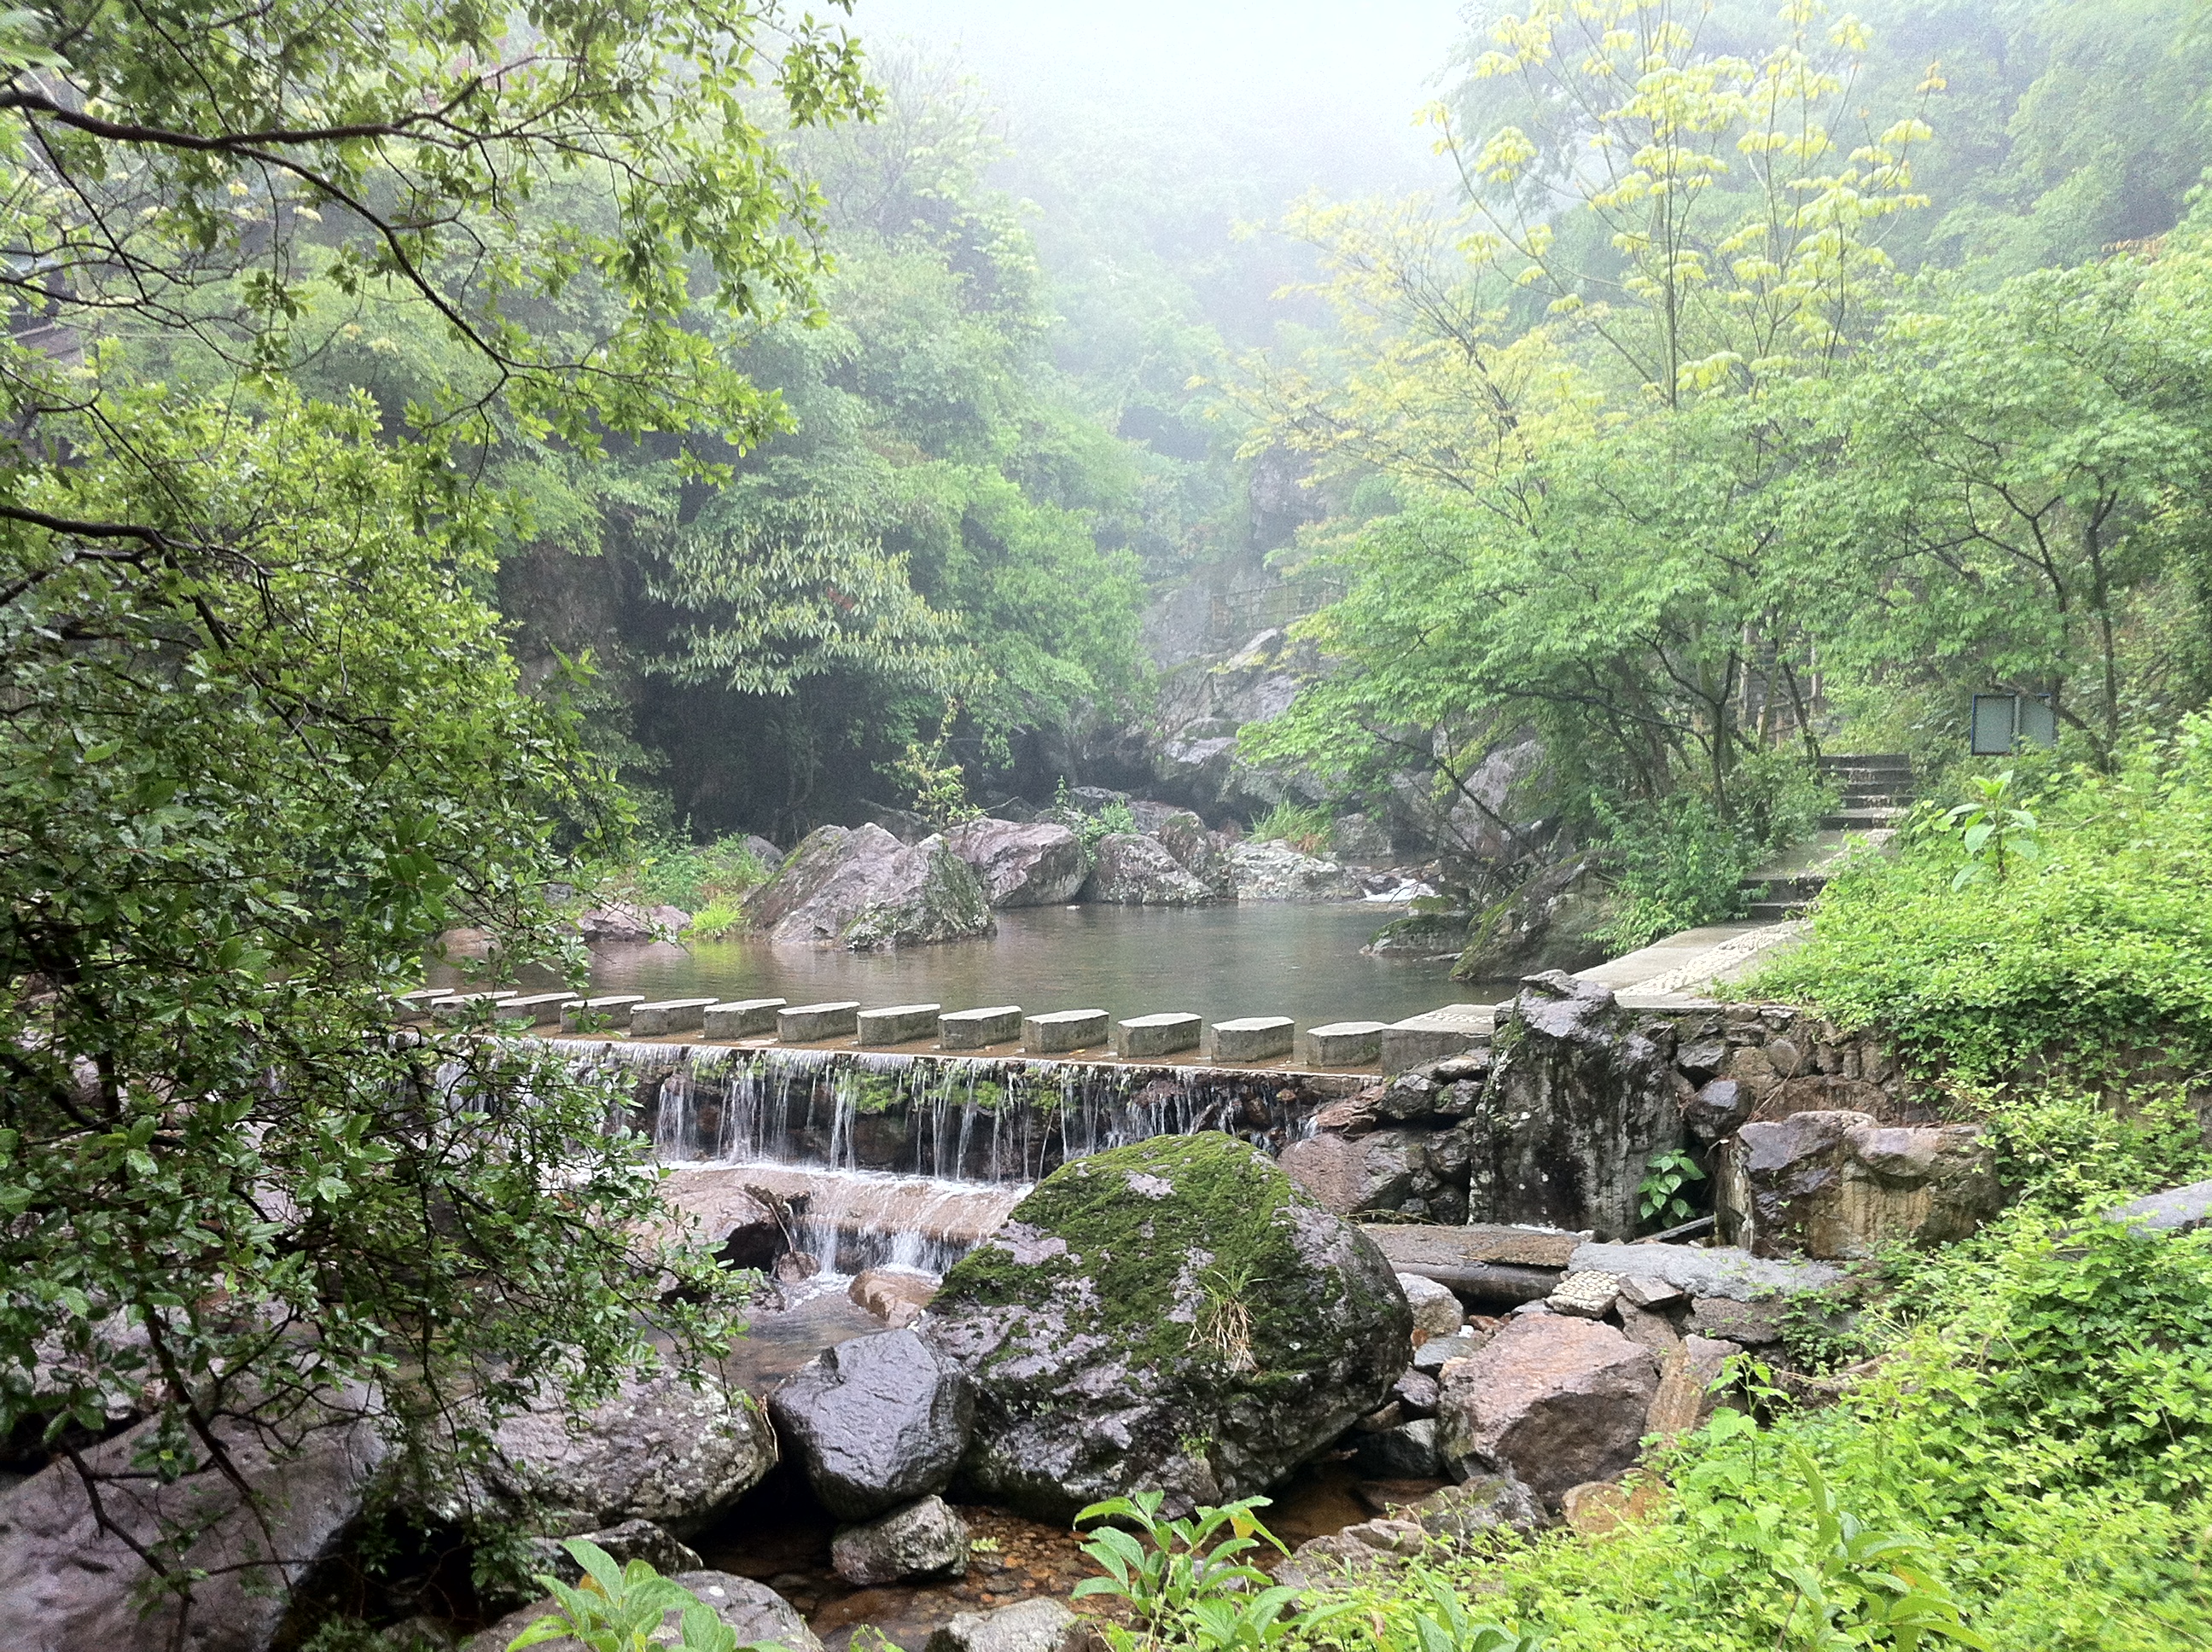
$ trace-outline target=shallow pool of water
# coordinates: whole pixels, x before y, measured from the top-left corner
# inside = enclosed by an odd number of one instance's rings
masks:
[[[1347,1018],[1394,1021],[1452,1002],[1492,1003],[1511,993],[1511,984],[1452,982],[1448,963],[1365,957],[1360,950],[1377,928],[1404,912],[1399,906],[1349,903],[1246,903],[1184,909],[1084,905],[1000,912],[994,938],[912,947],[879,955],[770,945],[756,939],[603,947],[593,953],[592,987],[602,993],[642,993],[655,997],[785,998],[794,1003],[855,999],[865,1004],[940,1003],[950,1008],[1015,1003],[1031,1011],[1101,1008],[1117,1017],[1176,1011],[1212,1020],[1260,1014],[1289,1016],[1307,1025]]]

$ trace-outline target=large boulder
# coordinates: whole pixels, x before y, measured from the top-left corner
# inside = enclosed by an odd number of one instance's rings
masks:
[[[1219,899],[1213,890],[1191,873],[1158,840],[1130,833],[1114,833],[1101,837],[1094,847],[1095,865],[1081,892],[1081,899],[1097,903],[1180,906],[1202,904]]]
[[[646,906],[634,902],[616,901],[599,903],[586,910],[577,920],[578,931],[586,944],[672,941],[690,923],[692,915],[672,905]]]
[[[945,834],[945,843],[977,876],[989,906],[999,908],[1065,903],[1073,899],[1088,875],[1080,841],[1066,825],[1045,821],[1024,824],[986,817],[957,825]]]
[[[1228,852],[1230,841],[1210,831],[1198,815],[1186,811],[1175,812],[1158,823],[1151,833],[1177,862],[1218,896],[1227,897],[1236,894],[1235,879]]]
[[[1352,898],[1357,893],[1340,864],[1300,852],[1280,840],[1237,842],[1226,852],[1231,877],[1238,901],[1322,902]]]
[[[1609,988],[1555,971],[1529,979],[1493,1038],[1494,1062],[1476,1120],[1470,1164],[1469,1207],[1490,1222],[1595,1230],[1601,1238],[1627,1237],[1639,1220],[1638,1188],[1654,1152],[1681,1145],[1686,1136],[1668,1047],[1632,1025]]]
[[[769,1407],[776,1425],[793,1447],[821,1503],[842,1519],[862,1521],[941,1490],[948,1484],[968,1443],[973,1400],[963,1370],[911,1328],[854,1338],[817,1354],[773,1394]]]
[[[763,1583],[714,1570],[677,1573],[672,1581],[687,1589],[734,1631],[740,1648],[767,1641],[781,1645],[788,1652],[823,1652],[822,1644],[795,1609]],[[465,1642],[461,1652],[503,1652],[530,1625],[557,1610],[556,1602],[549,1597],[518,1610]],[[586,1652],[581,1643],[569,1637],[538,1643],[550,1652]],[[673,1636],[680,1623],[680,1613],[672,1612],[664,1618],[664,1635]]]
[[[967,863],[939,835],[907,846],[883,827],[871,823],[854,829],[822,827],[802,841],[774,878],[749,895],[744,907],[749,923],[774,943],[839,945],[860,951],[990,935],[995,930],[982,885]]]
[[[1448,1468],[1462,1479],[1483,1469],[1512,1477],[1554,1510],[1568,1489],[1586,1481],[1614,1479],[1634,1463],[1660,1377],[1655,1354],[1601,1321],[1547,1314],[1513,1318],[1473,1356],[1445,1368],[1438,1410],[1438,1446]]]
[[[1764,1256],[1802,1254],[1826,1259],[1857,1259],[1898,1241],[1929,1247],[1965,1238],[1996,1213],[2003,1203],[1992,1149],[1974,1125],[1885,1127],[1862,1111],[1824,1110],[1796,1113],[1775,1122],[1746,1124],[1723,1157],[1715,1194],[1721,1237]]]
[[[636,1519],[648,1520],[680,1534],[696,1529],[761,1481],[779,1461],[775,1436],[755,1401],[712,1382],[696,1390],[679,1378],[666,1375],[624,1380],[613,1395],[572,1428],[564,1412],[549,1405],[509,1415],[495,1430],[485,1477],[493,1492],[527,1510],[554,1535],[570,1535]]]
[[[0,1497],[0,1614],[12,1652],[117,1652],[133,1648],[182,1648],[186,1652],[264,1652],[279,1631],[295,1588],[335,1550],[339,1534],[361,1509],[386,1450],[374,1424],[336,1415],[328,1424],[307,1430],[299,1450],[282,1455],[259,1434],[228,1422],[215,1425],[244,1485],[261,1503],[252,1509],[231,1479],[210,1466],[166,1484],[132,1472],[131,1461],[155,1425],[148,1422],[85,1450],[82,1460],[99,1482],[99,1514],[75,1465],[60,1460]],[[185,1596],[147,1594],[155,1582],[135,1546],[149,1547],[173,1535],[191,1536],[181,1561],[203,1574]]]
[[[982,1497],[1062,1521],[1091,1501],[1139,1489],[1162,1489],[1177,1511],[1261,1491],[1383,1402],[1410,1358],[1411,1313],[1387,1260],[1369,1238],[1310,1200],[1267,1155],[1223,1133],[1158,1138],[1061,1165],[1015,1207],[1007,1221],[950,1272],[921,1331],[969,1373],[975,1389],[975,1426],[961,1476]]]
[[[1463,930],[1462,950],[1451,975],[1461,981],[1490,981],[1515,978],[1545,970],[1576,971],[1595,965],[1613,954],[1607,931],[1620,914],[1619,902],[1602,883],[1598,856],[1584,853],[1539,872],[1512,895],[1483,910]]]

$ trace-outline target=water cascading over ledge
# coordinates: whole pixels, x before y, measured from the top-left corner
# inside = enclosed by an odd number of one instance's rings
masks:
[[[633,1125],[651,1138],[664,1163],[781,1164],[1002,1185],[1031,1183],[1065,1161],[1158,1135],[1222,1129],[1274,1153],[1307,1132],[1318,1108],[1368,1083],[1364,1078],[1231,1069],[805,1049],[763,1049],[608,1041],[558,1044],[581,1067],[625,1075],[634,1096]]]

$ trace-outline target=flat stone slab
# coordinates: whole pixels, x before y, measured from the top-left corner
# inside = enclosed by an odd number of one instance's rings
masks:
[[[1254,1062],[1278,1059],[1291,1054],[1297,1029],[1291,1017],[1256,1016],[1213,1023],[1211,1029],[1211,1055],[1215,1061]]]
[[[702,1036],[713,1039],[732,1039],[764,1036],[775,1031],[777,1013],[787,1005],[787,999],[779,998],[726,1001],[708,1005],[702,1014]]]
[[[1709,926],[1680,932],[1638,951],[1578,973],[1577,978],[1613,987],[1625,1008],[1664,1008],[1680,1000],[1704,1000],[1716,983],[1741,979],[1775,959],[1781,952],[1802,944],[1810,926],[1801,919],[1767,923],[1748,922]]]
[[[858,1034],[859,1001],[827,1001],[808,1005],[785,1007],[776,1013],[777,1036],[781,1042],[795,1043],[811,1042]]]
[[[1141,1059],[1164,1056],[1199,1047],[1202,1039],[1203,1020],[1195,1014],[1169,1012],[1128,1018],[1115,1023],[1112,1043],[1115,1054],[1123,1059]]]
[[[1328,1023],[1307,1029],[1300,1037],[1301,1055],[1306,1065],[1316,1066],[1344,1066],[1370,1065],[1380,1060],[1382,1037],[1389,1024],[1369,1021],[1350,1021]]]
[[[718,1001],[711,998],[694,998],[639,1003],[632,1008],[629,1026],[633,1037],[650,1037],[701,1029],[705,1010]]]
[[[2117,1206],[2104,1213],[2108,1221],[2126,1223],[2149,1232],[2188,1232],[2212,1224],[2212,1181],[2204,1181],[2158,1193]]]
[[[648,1000],[641,994],[615,994],[582,999],[562,1007],[560,1023],[563,1031],[572,1033],[628,1028],[634,1007]],[[587,1019],[593,1024],[585,1025]]]
[[[500,1000],[495,1006],[495,1013],[496,1020],[518,1022],[532,1025],[556,1023],[560,1019],[562,1009],[569,1003],[580,1000],[578,994],[564,992],[514,996]]]
[[[1028,1051],[1037,1054],[1064,1053],[1089,1048],[1103,1047],[1108,1042],[1109,1016],[1105,1010],[1073,1010],[1026,1016],[1022,1022],[1022,1043]]]
[[[1565,1271],[1579,1248],[1589,1244],[1591,1232],[1504,1224],[1477,1224],[1463,1225],[1413,1224],[1374,1224],[1363,1228],[1400,1272],[1425,1272],[1425,1266],[1497,1264]]]
[[[945,1013],[939,1017],[939,1034],[940,1045],[946,1050],[981,1048],[1017,1040],[1022,1034],[1024,1016],[1020,1005],[1003,1005],[978,1008]]]
[[[869,1046],[891,1046],[936,1036],[943,1005],[937,1004],[898,1005],[862,1010],[856,1019],[859,1042]]]
[[[1486,1042],[1495,1030],[1498,1005],[1457,1003],[1386,1026],[1378,1041],[1381,1065],[1386,1073],[1394,1073],[1467,1052]]]
[[[1577,1247],[1569,1262],[1572,1272],[1593,1271],[1661,1280],[1697,1297],[1719,1297],[1744,1303],[1830,1288],[1844,1280],[1844,1269],[1828,1263],[1760,1259],[1739,1248],[1701,1248],[1682,1245],[1592,1242]]]

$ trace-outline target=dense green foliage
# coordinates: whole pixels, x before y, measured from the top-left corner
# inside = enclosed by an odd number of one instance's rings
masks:
[[[2204,719],[2192,714],[2172,739],[2132,749],[2113,774],[2077,770],[2055,776],[2033,809],[2040,854],[2013,857],[2003,875],[1960,879],[1970,850],[1931,811],[1895,856],[1866,856],[1829,888],[1815,915],[1811,941],[1757,981],[1758,991],[1820,1005],[1843,1026],[1882,1028],[1928,1068],[1979,1084],[2030,1076],[2048,1058],[2094,1080],[2118,1076],[2131,1060],[2158,1065],[2177,1080],[2194,1083],[2212,1059],[2212,766]]]
[[[504,442],[557,467],[629,440],[754,441],[782,416],[689,319],[756,318],[808,299],[811,197],[774,158],[749,106],[805,123],[866,110],[855,51],[841,31],[755,5],[504,13],[368,3],[340,7],[32,6],[0,21],[0,1430],[72,1454],[116,1417],[151,1417],[132,1474],[224,1473],[228,1438],[290,1442],[331,1414],[368,1413],[434,1479],[478,1447],[488,1419],[541,1391],[584,1400],[656,1357],[695,1369],[728,1334],[736,1282],[669,1234],[640,1139],[607,1124],[616,1096],[556,1062],[468,1038],[394,1035],[385,994],[419,981],[424,951],[450,926],[489,931],[495,969],[566,958],[548,888],[618,817],[577,735],[568,670],[524,682],[480,591],[532,499],[483,480],[484,455]],[[333,336],[376,358],[384,331],[444,342],[466,371],[425,380],[404,410],[309,370]],[[165,1539],[152,1558],[167,1587],[191,1588]]]
[[[1749,1652],[1776,1649],[1984,1645],[2006,1652],[2160,1652],[2196,1645],[2212,1601],[2212,1235],[2150,1236],[2082,1218],[2120,1193],[2157,1184],[2172,1167],[2151,1144],[2109,1140],[2091,1187],[2057,1163],[2026,1170],[2024,1206],[1979,1238],[1930,1256],[1902,1254],[1860,1269],[1852,1286],[1861,1354],[1880,1356],[1825,1409],[1791,1404],[1758,1366],[1740,1362],[1733,1396],[1706,1428],[1648,1457],[1649,1487],[1619,1527],[1595,1536],[1565,1529],[1524,1540],[1508,1534],[1432,1545],[1405,1574],[1332,1592],[1355,1609],[1317,1638],[1326,1643],[1415,1652],[1468,1643],[1485,1620],[1553,1652],[1668,1652],[1686,1644]],[[1188,1611],[1157,1637],[1162,1646],[1224,1645]],[[2024,1105],[2014,1125],[2023,1137],[2059,1130],[2065,1103]]]
[[[1262,442],[1310,453],[1332,513],[1291,559],[1347,592],[1302,627],[1333,661],[1284,716],[1245,732],[1251,756],[1306,767],[1340,797],[1379,802],[1412,766],[1437,793],[1611,845],[1638,935],[1661,921],[1726,915],[1729,872],[1810,825],[1777,768],[1830,750],[1911,750],[1927,767],[1951,762],[1968,695],[1996,689],[2049,696],[2069,750],[2103,768],[2134,733],[2168,729],[2208,691],[2202,478],[2212,452],[2206,221],[2185,214],[2186,180],[2146,172],[2131,204],[2139,244],[2113,247],[2098,182],[2130,146],[2201,157],[2207,43],[2170,7],[1892,9],[1868,27],[1808,3],[1753,9],[1623,3],[1483,9],[1461,86],[1430,115],[1464,185],[1456,202],[1307,203],[1288,226],[1316,246],[1336,328],[1299,353],[1254,358],[1230,390]],[[2094,77],[2105,59],[2158,64],[2148,96],[2172,115],[2154,142]],[[1546,759],[1504,805],[1486,791],[1492,754],[1533,732]],[[1737,850],[1716,853],[1713,821],[1739,830]],[[2028,246],[2081,263],[2044,270]]]

